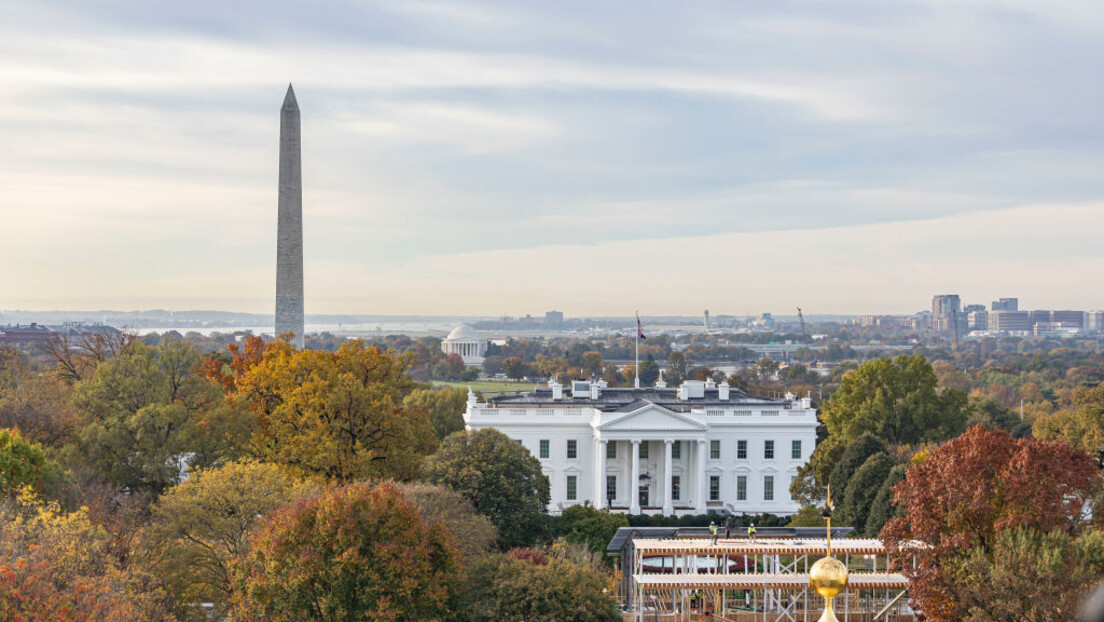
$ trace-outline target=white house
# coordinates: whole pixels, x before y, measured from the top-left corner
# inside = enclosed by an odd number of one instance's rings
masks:
[[[539,460],[551,486],[550,512],[556,514],[574,504],[590,501],[593,505],[633,514],[697,514],[709,512],[792,514],[798,509],[787,488],[814,448],[818,421],[809,399],[752,397],[723,383],[688,381],[677,388],[669,388],[661,381],[651,388],[608,388],[604,382],[572,382],[570,390],[554,380],[530,393],[489,398],[482,404],[471,391],[464,417],[468,429],[495,428],[524,445]]]
[[[482,366],[488,345],[488,340],[484,339],[477,330],[466,324],[462,324],[453,329],[442,341],[442,351],[446,354],[458,354],[467,366]]]

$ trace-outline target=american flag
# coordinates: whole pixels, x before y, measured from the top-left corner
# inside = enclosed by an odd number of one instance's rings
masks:
[[[642,326],[638,312],[636,316],[638,332],[638,339],[646,339],[646,336],[644,335]]]

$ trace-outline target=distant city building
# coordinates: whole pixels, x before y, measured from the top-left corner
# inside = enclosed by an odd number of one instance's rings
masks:
[[[1038,338],[1055,338],[1060,339],[1077,337],[1081,332],[1081,326],[1069,324],[1062,322],[1038,322],[1033,327],[1033,335]]]
[[[1085,312],[1076,310],[1052,310],[1050,313],[1049,322],[1054,323],[1058,323],[1076,327],[1080,329],[1084,328],[1085,322]]]
[[[996,311],[1018,311],[1018,298],[1000,298],[1000,299],[991,303],[991,310]]]
[[[962,313],[967,315],[972,312],[987,311],[985,305],[981,304],[970,304],[963,307]]]
[[[971,331],[982,330],[988,330],[988,312],[985,310],[983,305],[977,305],[983,308],[979,310],[974,310],[968,313],[967,318],[968,329]]]
[[[539,461],[551,485],[550,513],[558,514],[568,507],[589,502],[596,507],[634,514],[769,513],[786,515],[796,512],[799,506],[789,495],[788,487],[815,448],[818,419],[809,399],[797,399],[790,393],[783,399],[755,398],[724,383],[685,381],[680,387],[610,388],[603,382],[574,381],[568,388],[554,380],[530,393],[493,397],[481,404],[471,392],[464,418],[468,429],[494,428],[523,444]]]
[[[1104,332],[1104,311],[1088,311],[1085,315],[1085,330],[1088,332],[1099,333]]]
[[[710,329],[710,325],[709,310],[707,309],[703,311],[703,328],[707,333]]]
[[[482,337],[480,333],[470,326],[463,324],[453,329],[441,343],[442,351],[446,354],[458,354],[467,366],[482,366],[489,342]]]
[[[545,313],[545,323],[550,324],[562,324],[564,321],[564,316],[563,312],[559,311],[549,311]]]
[[[991,311],[988,315],[988,330],[1010,332],[1021,332],[1026,333],[1031,331],[1033,326],[1031,314],[1026,311],[1007,311],[997,310]]]
[[[939,333],[953,333],[957,335],[966,329],[966,317],[962,314],[960,297],[956,295],[937,295],[933,297],[931,313],[932,330]]]

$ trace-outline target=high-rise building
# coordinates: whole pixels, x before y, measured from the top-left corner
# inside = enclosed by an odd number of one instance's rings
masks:
[[[1030,332],[1033,326],[1030,313],[1026,311],[996,310],[988,313],[988,329],[996,331],[1017,332]]]
[[[564,316],[563,312],[559,311],[547,311],[545,314],[545,323],[555,325],[562,324],[564,320]]]
[[[703,311],[703,328],[707,333],[710,329],[709,314],[709,310],[707,309]]]
[[[1018,298],[1001,298],[996,301],[993,301],[991,305],[991,310],[996,311],[1018,311]]]
[[[971,304],[964,306],[962,312],[965,314],[981,311],[986,311],[985,305],[981,304]]]
[[[969,312],[967,316],[968,320],[968,329],[972,331],[977,330],[988,330],[989,326],[988,321],[988,313],[984,308],[981,310],[976,310]]]
[[[1094,310],[1096,311],[1089,311],[1085,313],[1085,331],[1090,332],[1099,333],[1104,332],[1104,311]]]
[[[301,349],[304,345],[304,325],[302,199],[300,113],[293,89],[290,84],[281,108],[279,162],[277,262],[275,325],[275,334],[293,333],[293,343]]]
[[[962,315],[960,295],[935,295],[932,301],[932,328],[935,332],[946,333],[956,332],[959,327],[960,318],[964,326],[966,317]]]
[[[1085,312],[1074,310],[1052,310],[1050,313],[1050,322],[1075,327],[1079,329],[1084,328],[1085,322]]]

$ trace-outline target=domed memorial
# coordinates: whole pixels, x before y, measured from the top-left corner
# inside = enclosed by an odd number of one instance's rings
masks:
[[[467,366],[481,366],[488,346],[488,341],[482,337],[478,330],[466,324],[461,324],[452,330],[442,342],[442,351],[446,354],[458,354]]]

